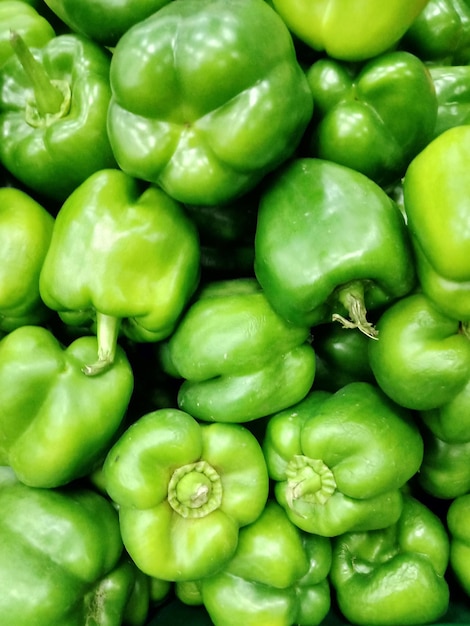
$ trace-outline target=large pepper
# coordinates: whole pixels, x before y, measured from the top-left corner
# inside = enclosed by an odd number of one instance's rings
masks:
[[[329,539],[300,531],[288,518],[282,508],[275,501],[269,501],[260,517],[253,523],[240,530],[238,547],[231,561],[219,572],[198,582],[201,598],[215,626],[258,626],[263,623],[272,626],[283,626],[302,625],[315,626],[322,623],[330,607],[330,589],[327,577],[331,566],[331,543]]]
[[[238,424],[200,424],[188,413],[172,408],[156,410],[141,417],[124,432],[108,453],[103,468],[107,492],[118,506],[122,538],[130,555],[141,570],[153,577],[171,581],[195,580],[213,574],[229,561],[236,550],[240,528],[255,521],[261,514],[267,501],[269,484],[266,466],[260,444],[250,431]]]
[[[40,294],[47,306],[56,311],[67,324],[79,325],[96,317],[98,340],[98,361],[86,364],[86,374],[96,374],[112,364],[120,329],[137,341],[158,341],[170,335],[177,321],[198,283],[200,250],[196,228],[181,206],[158,187],[144,185],[117,169],[105,169],[92,175],[70,195],[57,214],[50,247],[46,256],[40,276]]]
[[[106,46],[115,46],[119,39],[129,28],[152,14],[171,0],[140,0],[136,2],[132,0],[79,0],[44,0],[45,4],[66,24],[74,31],[84,34],[93,40]]]
[[[382,188],[363,174],[345,166],[322,159],[300,158],[292,161],[280,171],[261,195],[255,241],[255,273],[268,299],[277,311],[292,323],[313,326],[336,318],[347,326],[359,327],[365,333],[375,337],[375,328],[366,319],[366,311],[383,306],[408,293],[414,285],[414,265],[411,248],[403,217],[397,205]]]
[[[450,566],[465,594],[470,597],[470,492],[460,496],[453,500],[447,512],[447,523],[450,535]]]
[[[416,255],[416,267],[421,288],[447,316],[462,321],[470,321],[470,230],[465,227],[470,218],[468,198],[470,194],[470,178],[468,174],[468,164],[470,157],[470,125],[462,125],[451,128],[437,136],[413,159],[406,172],[403,187],[404,205]]]
[[[447,317],[422,293],[416,293],[401,299],[389,307],[378,320],[379,341],[369,344],[369,362],[377,382],[388,396],[403,406],[419,412],[420,419],[441,439],[456,443],[468,441],[470,422],[470,341],[457,320]]]
[[[50,310],[44,305],[39,292],[39,277],[43,262],[50,244],[54,222],[53,217],[46,209],[26,193],[13,187],[1,187],[0,192],[0,330],[7,332],[22,325],[42,323],[49,317]]]
[[[38,487],[56,487],[88,474],[99,463],[113,441],[125,415],[133,387],[133,374],[126,356],[120,348],[117,352],[114,366],[100,377],[92,378],[84,376],[81,370],[82,364],[94,357],[97,347],[96,337],[79,337],[65,349],[48,329],[38,326],[22,326],[6,335],[0,343],[0,464],[10,465],[23,483]]]
[[[310,331],[307,325],[295,326],[288,323],[274,311],[254,278],[239,278],[206,284],[181,320],[168,342],[162,345],[161,355],[164,368],[171,375],[184,379],[178,391],[178,406],[197,418],[206,421],[235,422],[248,422],[271,414],[299,401],[308,393],[315,376],[315,353],[309,341]]]
[[[401,47],[411,51],[428,64],[455,65],[466,65],[470,60],[470,4],[465,0],[429,0],[426,5],[407,31],[400,42]]]
[[[141,626],[145,623],[149,607],[149,580],[124,553],[117,514],[109,501],[92,490],[77,488],[58,490],[33,488],[18,483],[0,488],[0,580],[2,591],[0,598],[0,613],[3,626],[18,626],[23,623],[38,626],[82,626],[89,624],[100,626]]]
[[[2,0],[0,3],[0,68],[14,53],[10,41],[10,31],[12,30],[18,33],[29,47],[41,48],[54,38],[56,34],[53,27],[46,18],[39,14],[35,7],[22,0]]]
[[[189,204],[217,204],[229,201],[253,188],[267,172],[271,171],[293,153],[310,119],[313,107],[312,96],[304,74],[297,60],[291,36],[283,21],[264,0],[175,0],[128,30],[116,45],[111,65],[111,84],[113,95],[109,110],[108,126],[111,143],[119,166],[130,175],[161,185],[172,197]]]
[[[64,34],[53,38],[41,48],[29,49],[18,34],[13,34],[12,41],[16,54],[3,64],[0,76],[0,160],[17,179],[42,196],[63,202],[70,193],[93,172],[116,164],[109,142],[106,126],[107,112],[111,93],[109,82],[110,54],[100,46],[79,34]]]
[[[359,531],[382,528],[396,522],[402,511],[402,487],[418,472],[423,456],[423,440],[409,412],[391,402],[376,386],[363,382],[353,382],[333,394],[323,391],[312,391],[302,402],[272,416],[267,423],[263,445],[269,474],[274,483],[274,492],[277,500],[285,509],[290,519],[301,529],[324,536],[331,537],[353,530]]]
[[[443,523],[434,513],[421,502],[405,494],[402,514],[397,522],[384,529],[369,532],[347,533],[333,541],[333,552],[330,579],[335,591],[339,607],[346,619],[359,626],[410,626],[432,623],[446,613],[449,603],[449,587],[444,576],[449,562],[449,539]]]
[[[435,87],[427,68],[418,57],[404,51],[392,51],[381,55],[355,68],[350,65],[328,58],[318,60],[306,70],[306,75],[314,97],[315,108],[308,146],[310,155],[343,164],[359,171],[383,186],[392,183],[403,175],[412,158],[433,138],[437,113],[437,101]]]
[[[273,5],[293,33],[315,51],[325,52],[328,56],[342,60],[360,61],[374,57],[394,47],[427,4],[428,0],[392,0],[379,4],[374,0],[271,0]]]

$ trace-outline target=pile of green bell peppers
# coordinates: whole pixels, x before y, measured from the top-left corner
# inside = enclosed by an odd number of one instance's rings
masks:
[[[9,626],[314,626],[417,626],[470,622],[470,0],[222,0],[0,0],[0,623]]]

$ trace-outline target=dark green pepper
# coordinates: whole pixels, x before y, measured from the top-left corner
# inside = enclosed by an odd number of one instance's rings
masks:
[[[420,501],[405,494],[403,510],[397,522],[384,529],[367,532],[353,532],[344,534],[333,541],[333,553],[330,577],[341,612],[352,623],[361,626],[410,626],[432,623],[445,614],[449,605],[449,586],[444,576],[449,562],[449,539],[443,523],[435,514]]]
[[[0,161],[19,180],[41,196],[63,202],[72,191],[90,175],[99,169],[115,166],[116,162],[112,153],[106,129],[107,112],[111,93],[109,82],[110,54],[100,46],[79,34],[65,34],[56,36],[41,48],[28,49],[19,34],[13,34],[12,39],[16,53],[3,65],[0,74]]]
[[[162,364],[169,374],[184,379],[178,391],[178,406],[197,418],[206,421],[235,422],[249,422],[280,410],[302,399],[310,390],[315,374],[315,353],[309,342],[310,332],[308,326],[293,326],[275,312],[254,278],[208,282],[184,315],[167,343],[162,346]]]
[[[79,0],[44,0],[46,5],[66,24],[74,31],[84,34],[94,41],[106,46],[115,46],[120,37],[133,25],[148,17],[170,1],[170,0],[128,0]]]
[[[411,51],[428,64],[453,65],[467,65],[470,61],[470,7],[466,0],[428,0],[422,11],[416,18],[404,35],[400,43],[401,47]]]
[[[406,51],[392,51],[378,56],[356,68],[329,58],[320,59],[307,69],[306,73],[315,103],[314,117],[309,137],[308,151],[310,155],[343,164],[361,172],[382,186],[387,185],[402,177],[411,160],[433,138],[437,113],[437,101],[435,87],[427,68],[419,58]]]
[[[409,292],[414,285],[415,278],[413,257],[403,216],[398,207],[382,188],[360,172],[333,162],[312,158],[300,158],[292,161],[280,171],[261,195],[255,241],[255,273],[267,297],[274,309],[292,323],[311,326],[337,319],[347,327],[356,327],[372,337],[376,337],[376,330],[366,317],[366,312],[385,305]]]
[[[98,339],[98,360],[83,365],[86,374],[95,375],[112,364],[120,330],[136,341],[159,341],[169,336],[198,284],[200,250],[196,228],[181,206],[158,187],[144,185],[117,169],[107,169],[94,173],[70,195],[57,214],[51,242],[40,276],[40,294],[47,306],[56,311],[67,324],[77,325],[96,319]]]
[[[331,537],[353,530],[367,530],[385,527],[396,522],[402,510],[402,487],[419,470],[423,455],[423,440],[409,412],[393,403],[376,386],[363,382],[353,382],[333,394],[323,391],[313,391],[300,403],[274,415],[269,419],[263,444],[269,474],[274,483],[275,496],[293,522],[305,531]]]
[[[37,326],[23,326],[10,332],[0,342],[0,464],[10,465],[22,482],[31,486],[47,488],[64,485],[91,472],[107,452],[124,418],[133,388],[133,373],[126,356],[120,347],[117,351],[114,366],[98,378],[85,377],[81,370],[82,365],[96,354],[97,344],[95,337],[80,337],[65,348],[48,329]]]

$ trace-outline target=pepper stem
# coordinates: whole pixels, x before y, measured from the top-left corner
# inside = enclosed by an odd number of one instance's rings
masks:
[[[34,126],[47,125],[53,119],[65,116],[69,110],[71,101],[70,87],[66,81],[60,81],[51,79],[43,66],[33,55],[21,36],[16,31],[10,31],[10,42],[15,54],[29,79],[32,85],[34,93],[34,102],[27,104],[26,116],[27,122]]]
[[[337,295],[338,300],[345,308],[348,311],[349,319],[335,312],[332,316],[332,321],[339,321],[344,328],[351,329],[356,328],[372,339],[378,339],[378,332],[374,325],[367,320],[367,313],[364,296],[364,287],[362,281],[354,281],[342,287],[338,290]]]
[[[220,477],[216,470],[204,460],[178,467],[172,474],[168,487],[168,501],[173,510],[185,518],[202,518],[218,508],[222,501],[222,485]]]
[[[290,508],[297,513],[302,516],[301,509],[313,505],[318,504],[323,505],[335,491],[336,487],[336,482],[333,473],[327,465],[320,459],[312,459],[303,455],[295,455],[289,462],[286,470],[287,480],[286,499]]]
[[[95,376],[101,374],[113,364],[115,358],[119,333],[121,319],[117,317],[107,315],[98,312],[96,320],[97,325],[98,357],[97,361],[92,364],[87,364],[82,367],[82,372],[88,376]]]

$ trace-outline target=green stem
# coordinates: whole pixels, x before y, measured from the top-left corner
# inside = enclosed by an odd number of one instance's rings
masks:
[[[172,474],[168,488],[168,501],[173,510],[185,518],[201,518],[220,507],[222,499],[222,485],[220,477],[214,468],[204,460],[178,467]]]
[[[98,312],[96,320],[97,326],[98,354],[98,360],[91,364],[83,365],[82,372],[89,376],[95,376],[104,372],[113,364],[115,358],[119,333],[120,327],[121,319],[116,317],[103,314]]]
[[[29,105],[30,109],[28,116],[32,118],[33,125],[39,125],[38,119],[47,121],[51,118],[63,117],[68,111],[70,107],[70,86],[64,81],[57,81],[50,78],[42,64],[35,58],[22,38],[17,32],[11,31],[10,36],[10,42],[16,56],[21,64],[33,87],[35,102]]]
[[[336,313],[332,315],[332,321],[338,321],[342,324],[344,328],[351,329],[356,328],[372,339],[378,339],[378,332],[374,325],[367,320],[367,312],[365,304],[364,291],[364,284],[360,281],[353,281],[338,289],[336,295],[338,300],[348,312],[349,319],[341,315]]]

